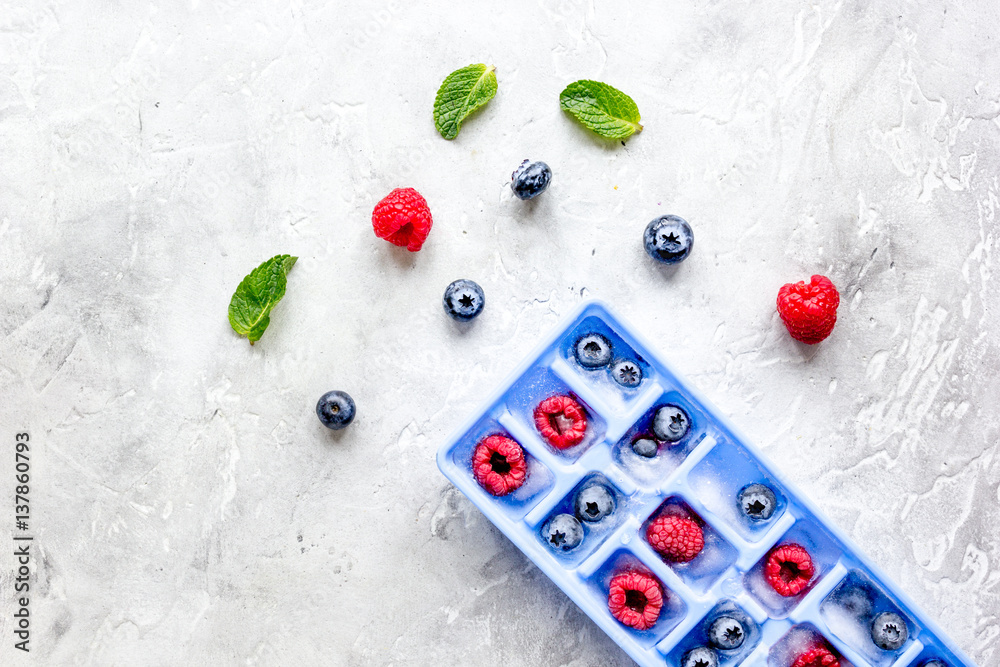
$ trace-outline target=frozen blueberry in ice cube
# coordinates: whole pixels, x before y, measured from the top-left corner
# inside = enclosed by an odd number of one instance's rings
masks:
[[[921,663],[920,667],[948,667],[946,663],[938,659],[932,659]]]
[[[754,483],[744,487],[739,493],[738,499],[743,514],[754,521],[764,521],[770,519],[776,509],[777,503],[775,493],[768,486],[758,483]]]
[[[575,356],[578,362],[586,368],[598,368],[606,365],[611,362],[612,348],[610,341],[601,334],[591,333],[581,337],[577,342],[575,346]]]
[[[685,411],[676,405],[671,404],[659,407],[654,416],[652,430],[657,439],[668,442],[676,442],[682,439],[687,433],[690,427],[690,419]]]
[[[631,445],[633,452],[639,456],[647,458],[651,458],[655,457],[658,451],[658,445],[656,441],[650,438],[644,438],[646,437],[635,440]]]
[[[744,642],[746,635],[746,629],[741,621],[731,616],[723,615],[715,619],[710,625],[708,629],[708,636],[710,644],[716,648],[724,650],[734,650],[740,647]]]
[[[682,657],[681,667],[718,667],[718,657],[715,651],[708,647],[702,646],[691,649]]]
[[[612,368],[612,376],[616,383],[624,387],[631,388],[637,387],[641,383],[643,375],[642,370],[635,362],[626,359],[622,359],[615,362]]]
[[[906,622],[900,615],[893,612],[882,612],[873,619],[871,626],[871,636],[874,643],[883,650],[892,651],[898,650],[906,643],[908,636],[908,631]]]
[[[593,484],[582,489],[577,493],[574,503],[576,515],[580,520],[594,523],[600,521],[611,514],[615,508],[615,501],[614,494],[604,484]]]
[[[583,539],[583,530],[581,524],[572,514],[559,514],[550,519],[545,525],[542,532],[549,546],[554,549],[564,551],[570,551],[578,546]]]

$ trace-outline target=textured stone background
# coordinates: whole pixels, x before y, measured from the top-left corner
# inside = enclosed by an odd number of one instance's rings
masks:
[[[995,1],[639,2],[312,2],[39,0],[0,3],[0,397],[3,441],[0,498],[13,494],[13,433],[28,428],[34,440],[33,526],[37,536],[32,655],[13,655],[9,599],[13,558],[0,547],[0,663],[16,665],[629,665],[630,660],[438,473],[434,451],[562,315],[587,296],[607,300],[653,341],[981,665],[1000,665],[1000,349],[996,251],[1000,133],[1000,8]],[[577,78],[604,79],[635,97],[647,129],[624,146],[598,141],[559,112],[558,91]],[[790,341],[772,310],[779,285],[824,272],[842,289],[841,321],[829,341],[809,350]],[[230,331],[225,310],[238,281],[261,260],[283,251],[300,256],[268,332],[253,349]],[[437,136],[430,118],[434,92],[446,73],[474,61],[498,66],[499,96],[450,143]],[[436,225],[424,250],[415,256],[372,237],[369,218],[374,202],[402,184],[418,188],[431,203]],[[687,217],[696,229],[696,251],[679,270],[663,271],[645,258],[639,240],[646,221],[668,211]],[[487,290],[488,309],[470,330],[461,332],[441,313],[440,293],[456,277],[473,277]],[[528,155],[553,165],[554,185],[534,204],[514,201],[505,185],[514,166]],[[331,387],[350,391],[361,413],[347,433],[332,435],[313,416],[316,398]],[[0,516],[0,545],[10,544],[11,516]]]

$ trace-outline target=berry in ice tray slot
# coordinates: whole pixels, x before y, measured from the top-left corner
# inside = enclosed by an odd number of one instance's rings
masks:
[[[561,450],[567,449],[581,443],[586,433],[587,421],[586,412],[575,399],[567,395],[555,395],[544,400],[534,409],[534,423],[541,436],[552,446]]]
[[[635,644],[650,647],[678,625],[687,613],[687,607],[680,595],[670,589],[649,567],[627,548],[621,548],[614,552],[588,580],[592,600],[605,617],[619,629],[625,629]]]
[[[611,613],[621,624],[640,630],[648,630],[657,622],[663,605],[663,586],[653,575],[639,571],[627,571],[614,575],[609,584],[608,605]]]
[[[721,667],[728,667],[739,664],[757,647],[761,640],[760,625],[738,604],[730,599],[724,599],[715,605],[689,633],[668,654],[667,664],[696,667],[700,662]]]
[[[593,552],[622,522],[629,513],[629,498],[625,497],[605,475],[596,473],[585,477],[550,511],[539,532],[539,537],[553,554],[571,564],[579,563]]]
[[[477,444],[473,456],[473,469],[476,479],[482,487],[494,496],[503,496],[521,487],[527,477],[527,466],[523,448],[511,438],[495,433],[485,438]]]
[[[820,613],[831,633],[860,654],[875,667],[885,667],[894,663],[909,644],[915,626],[885,592],[861,570],[852,570],[823,601],[820,606]]]
[[[566,367],[584,380],[616,411],[623,411],[641,397],[644,389],[652,383],[652,370],[649,364],[630,344],[598,318],[592,317],[584,320],[561,344],[559,357],[566,361]]]
[[[701,440],[705,434],[692,407],[684,403],[676,392],[669,392],[661,396],[626,432],[614,447],[614,456],[619,466],[638,482],[645,486],[659,484],[671,474]]]
[[[770,649],[768,660],[768,667],[853,667],[850,663],[841,656],[837,652],[816,628],[810,624],[802,624],[791,627]]]
[[[714,528],[695,513],[686,502],[677,497],[671,497],[664,502],[643,525],[642,534],[646,541],[665,563],[694,591],[702,593],[709,589],[735,561],[738,553]]]
[[[784,534],[744,576],[744,583],[749,593],[775,618],[785,618],[834,566],[843,554],[833,537],[816,523],[806,519],[800,519]]]

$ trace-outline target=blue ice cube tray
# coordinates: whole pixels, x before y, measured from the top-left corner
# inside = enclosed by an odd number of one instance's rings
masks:
[[[589,300],[575,310],[439,450],[437,460],[442,473],[595,622],[641,666],[680,665],[687,651],[706,644],[709,623],[721,614],[734,615],[746,623],[745,641],[737,650],[716,650],[720,667],[739,665],[789,667],[803,648],[824,640],[843,666],[918,667],[936,658],[951,666],[974,664],[801,493],[793,487],[728,420],[605,304]],[[617,622],[608,609],[609,582],[615,574],[633,568],[657,577],[666,598],[654,627],[640,632]],[[477,483],[470,464],[476,444],[491,434],[504,434],[522,445],[528,467],[525,482],[510,494],[496,498]],[[682,565],[663,560],[645,539],[645,526],[668,506],[688,513],[704,528],[705,548],[693,561]],[[612,490],[617,509],[598,523],[581,522],[585,536],[569,553],[551,547],[543,532],[548,519],[560,513],[573,514],[576,491],[597,482]],[[587,434],[580,444],[563,451],[550,446],[535,428],[532,412],[541,401],[553,395],[571,395],[587,411]],[[780,597],[764,580],[761,567],[772,549],[785,542],[805,546],[817,570],[808,588],[795,597]],[[633,361],[643,372],[641,383],[626,389],[612,380],[609,366],[588,370],[575,359],[574,348],[578,338],[595,331],[610,340],[614,358]],[[654,458],[642,458],[631,449],[632,440],[649,432],[655,410],[666,403],[681,406],[691,418],[688,434],[673,446],[661,444]],[[897,651],[878,649],[870,637],[870,618],[887,609],[905,618],[909,637]],[[776,492],[777,508],[767,521],[752,521],[743,515],[736,495],[750,483],[763,483]]]

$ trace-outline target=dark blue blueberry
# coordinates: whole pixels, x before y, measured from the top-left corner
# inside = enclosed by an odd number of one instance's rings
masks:
[[[693,247],[693,232],[688,222],[678,216],[670,215],[665,215],[651,221],[646,227],[643,238],[646,251],[655,260],[668,264],[673,264],[683,261],[689,254]]]
[[[549,185],[553,173],[545,162],[531,162],[527,159],[513,172],[511,187],[514,194],[521,200],[531,199],[542,193]]]
[[[647,458],[651,458],[655,457],[658,451],[658,445],[655,440],[648,438],[639,438],[632,443],[632,449],[635,454]]]
[[[602,335],[596,333],[592,333],[583,336],[577,341],[574,349],[574,353],[577,360],[581,365],[587,368],[596,368],[607,365],[611,361],[612,349],[610,341]]]
[[[743,514],[752,520],[763,521],[771,518],[776,508],[777,502],[774,492],[766,485],[755,483],[745,486],[739,493],[738,500]]]
[[[746,630],[744,624],[739,620],[731,616],[722,615],[715,619],[710,625],[708,631],[708,636],[710,644],[715,647],[722,650],[734,650],[740,647],[744,642],[746,634]]]
[[[480,314],[485,304],[485,296],[481,287],[472,280],[461,279],[453,282],[448,286],[444,294],[443,301],[444,308],[447,314],[457,321],[468,322]]]
[[[718,658],[716,652],[710,648],[702,646],[690,650],[684,654],[680,667],[718,667]]]
[[[334,430],[342,429],[349,425],[355,416],[355,404],[352,398],[346,392],[336,390],[325,393],[318,401],[316,409],[319,420],[327,427]]]
[[[559,514],[550,519],[543,527],[542,534],[549,546],[554,549],[568,552],[578,546],[583,539],[583,529],[579,521],[571,514]]]
[[[683,438],[687,433],[690,427],[690,420],[686,412],[676,405],[666,405],[658,409],[655,413],[652,426],[653,432],[657,439],[668,442],[676,442]]]
[[[871,626],[871,636],[874,643],[883,650],[892,651],[898,650],[906,643],[908,636],[908,630],[906,622],[900,615],[893,612],[882,612],[873,619]]]
[[[643,375],[642,371],[638,364],[628,360],[622,359],[615,362],[612,368],[612,378],[619,384],[625,387],[632,388],[637,387],[641,382]]]
[[[614,495],[604,484],[594,484],[580,490],[576,496],[574,503],[576,515],[581,521],[596,522],[600,521],[612,513],[616,506]]]

